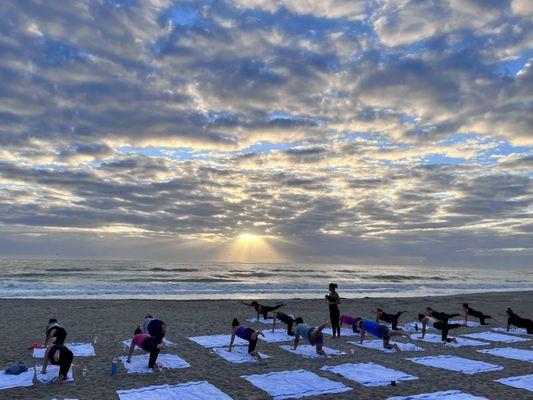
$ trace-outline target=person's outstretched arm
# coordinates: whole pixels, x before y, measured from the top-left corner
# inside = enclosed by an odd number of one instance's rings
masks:
[[[426,332],[427,318],[425,318],[421,321],[422,323],[422,334],[421,338],[423,339],[425,336]]]
[[[295,333],[294,346],[293,350],[296,350],[299,343],[299,335]]]
[[[135,348],[135,344],[132,338],[131,344],[129,350],[128,359],[127,357],[127,362],[130,363],[131,361],[131,357],[133,353]]]
[[[273,315],[273,325],[272,332],[276,331],[275,330],[277,318],[277,312],[274,312]]]
[[[468,318],[468,311],[465,311],[464,314],[464,325],[467,326]]]
[[[363,342],[366,331],[362,326],[360,329],[360,344],[364,343]]]
[[[229,352],[233,351],[232,350],[233,345],[234,343],[235,337],[235,333],[236,332],[232,331],[230,342],[228,349]]]
[[[48,364],[49,358],[48,358],[51,347],[50,347],[46,349],[44,357],[43,364],[41,372],[42,374],[46,374],[46,369]]]
[[[47,347],[48,345],[48,343],[54,335],[56,331],[54,328],[53,330],[51,330],[49,334],[46,336],[44,344],[44,347]]]

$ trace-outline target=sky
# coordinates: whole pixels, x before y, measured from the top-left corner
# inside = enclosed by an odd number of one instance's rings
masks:
[[[0,3],[0,258],[96,258],[183,261],[308,262],[485,267],[531,267],[533,263],[533,187],[533,3],[529,0],[289,0],[177,1],[163,0],[5,0]]]

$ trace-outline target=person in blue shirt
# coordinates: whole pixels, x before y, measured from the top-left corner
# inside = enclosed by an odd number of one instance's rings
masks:
[[[410,338],[409,334],[405,332],[399,331],[394,331],[390,329],[387,325],[381,324],[371,320],[362,320],[357,324],[359,324],[360,334],[360,342],[362,345],[366,332],[367,332],[383,340],[383,347],[387,349],[393,349],[397,351],[401,351],[397,344],[390,344],[390,338],[396,336],[401,336],[405,337]]]

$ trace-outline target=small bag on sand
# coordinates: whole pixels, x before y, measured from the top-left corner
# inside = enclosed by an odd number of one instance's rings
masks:
[[[20,362],[13,364],[7,368],[5,369],[5,373],[9,375],[19,375],[24,372],[25,372],[29,369],[28,368],[24,363]]]

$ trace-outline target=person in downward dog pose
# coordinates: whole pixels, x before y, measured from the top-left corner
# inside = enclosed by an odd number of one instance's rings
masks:
[[[382,308],[378,307],[377,306],[376,315],[376,322],[382,321],[391,324],[392,331],[393,330],[402,330],[398,327],[398,323],[399,317],[406,311],[400,311],[395,314],[389,314],[385,312]]]
[[[336,291],[338,285],[334,283],[329,283],[329,293],[325,297],[328,302],[330,318],[332,330],[332,334],[333,338],[340,337],[340,312],[338,306],[341,302],[339,294]]]
[[[362,345],[366,332],[367,332],[378,338],[383,339],[383,347],[387,349],[392,349],[399,352],[401,350],[397,344],[390,344],[390,338],[397,336],[402,336],[410,338],[409,334],[401,331],[393,331],[387,326],[376,322],[371,320],[362,320],[358,322],[360,333],[360,342]]]
[[[491,316],[487,315],[480,311],[475,310],[471,308],[470,308],[468,303],[463,303],[462,306],[464,313],[464,325],[467,326],[468,321],[468,317],[469,315],[479,319],[481,325],[489,325],[486,323],[486,319],[493,319]]]
[[[142,333],[146,333],[157,340],[161,343],[166,333],[167,327],[165,322],[161,320],[153,318],[151,314],[147,314],[144,319],[141,325],[141,329]]]
[[[41,372],[42,374],[46,374],[46,371],[48,363],[59,366],[59,372],[58,377],[56,383],[61,384],[67,377],[69,371],[72,364],[73,357],[73,353],[63,344],[59,344],[55,343],[46,350],[44,358],[43,365]]]
[[[242,326],[236,318],[232,320],[232,329],[230,342],[229,346],[228,351],[231,352],[233,347],[234,341],[236,336],[244,340],[248,341],[248,353],[253,356],[259,361],[261,360],[260,354],[256,351],[256,347],[258,340],[258,336],[260,335],[264,337],[264,334],[259,330],[257,331],[251,328]]]
[[[423,314],[419,313],[418,318],[422,325],[422,333],[421,340],[425,337],[427,326],[427,324],[431,322],[434,328],[441,331],[441,338],[443,343],[457,342],[456,338],[448,338],[449,330],[458,328],[462,326],[462,325],[458,323],[450,324],[446,321],[446,322],[441,321],[437,321],[434,319]]]
[[[299,344],[301,338],[307,340],[311,346],[315,346],[316,353],[327,357],[326,353],[324,352],[323,347],[324,337],[322,332],[326,327],[330,326],[330,322],[326,322],[321,325],[317,327],[313,327],[309,325],[304,323],[302,318],[298,316],[294,321],[296,325],[295,328],[295,337],[293,350],[296,350]]]
[[[58,323],[57,319],[53,318],[48,320],[48,324],[45,330],[45,336],[44,347],[46,347],[50,344],[64,344],[67,335],[67,331],[65,329],[62,325]]]
[[[518,328],[522,328],[526,330],[528,334],[533,334],[533,321],[530,319],[523,318],[514,313],[511,308],[507,308],[506,312],[508,316],[507,329],[508,332],[512,324]]]
[[[160,350],[164,348],[164,344],[157,339],[151,336],[147,333],[143,333],[141,329],[137,328],[134,333],[131,343],[127,360],[129,364],[131,361],[131,357],[133,353],[136,345],[150,354],[148,365],[148,367],[153,369],[154,371],[159,372],[161,367],[156,363]]]
[[[448,314],[443,312],[439,312],[434,310],[430,307],[426,307],[426,315],[440,321],[445,322],[447,323],[450,318],[456,317],[460,315],[461,314]]]
[[[358,322],[363,318],[357,317],[353,317],[346,315],[341,315],[340,320],[340,325],[348,325],[352,327],[352,331],[355,333],[359,333],[358,324]]]
[[[269,306],[263,305],[259,303],[256,301],[252,301],[251,303],[241,302],[243,304],[254,308],[257,313],[257,321],[259,321],[260,317],[260,315],[262,315],[264,320],[268,319],[268,313],[276,310],[283,306],[285,304],[280,304],[273,306]]]
[[[294,319],[290,316],[280,311],[274,311],[273,314],[273,325],[272,332],[274,332],[276,327],[276,321],[278,320],[286,324],[287,324],[287,335],[292,336],[294,336],[293,326],[294,322]]]

